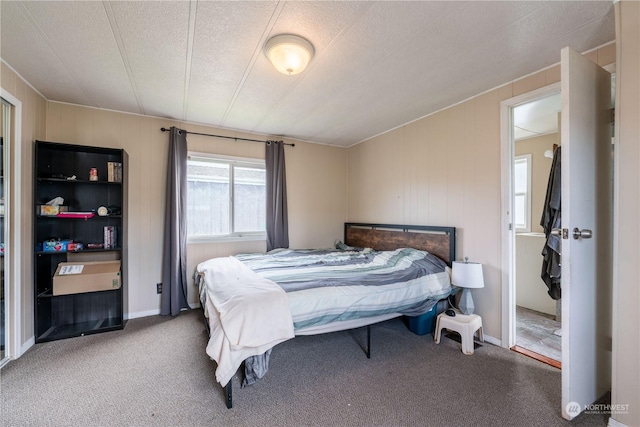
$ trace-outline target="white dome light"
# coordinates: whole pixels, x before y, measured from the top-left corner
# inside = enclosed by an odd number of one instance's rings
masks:
[[[306,67],[314,55],[314,49],[310,42],[301,37],[293,35],[286,34],[275,36],[268,40],[264,48],[264,53],[278,71],[284,74],[291,75],[295,75],[301,73]]]

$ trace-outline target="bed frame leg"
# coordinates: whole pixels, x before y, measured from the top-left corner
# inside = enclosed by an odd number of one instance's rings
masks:
[[[366,355],[369,360],[371,356],[371,329],[370,325],[367,325],[367,346]]]
[[[226,406],[228,409],[232,408],[232,380],[231,378],[225,387],[224,385],[225,400]]]

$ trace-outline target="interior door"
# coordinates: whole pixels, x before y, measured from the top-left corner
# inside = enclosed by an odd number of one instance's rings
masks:
[[[561,131],[562,229],[563,233],[561,258],[562,316],[562,417],[571,420],[611,388],[611,308],[612,276],[612,152],[610,123],[611,91],[611,76],[608,72],[577,52],[567,47],[561,51],[561,90],[562,106]]]

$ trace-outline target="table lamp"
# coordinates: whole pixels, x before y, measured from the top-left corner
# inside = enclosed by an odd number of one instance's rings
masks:
[[[459,308],[462,314],[468,315],[473,314],[474,309],[474,305],[471,293],[471,288],[483,288],[484,286],[482,264],[473,262],[469,262],[467,257],[464,262],[456,261],[452,262],[452,281],[453,285],[463,288],[460,300],[459,301]]]

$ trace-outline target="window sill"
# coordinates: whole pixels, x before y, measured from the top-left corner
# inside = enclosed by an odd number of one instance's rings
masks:
[[[267,241],[266,235],[246,235],[242,236],[238,235],[232,236],[208,236],[188,237],[187,244],[205,244],[218,243],[237,242],[260,241]]]
[[[524,232],[516,232],[516,236],[535,237],[545,237],[545,234],[541,232],[526,232],[522,231]]]

